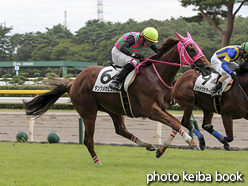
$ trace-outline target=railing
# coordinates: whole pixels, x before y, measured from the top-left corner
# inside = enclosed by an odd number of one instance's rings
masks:
[[[22,104],[24,99],[28,101],[34,98],[35,97],[0,97],[0,104]],[[37,95],[38,94],[42,94],[47,92],[50,90],[0,90],[0,94],[33,94]],[[79,144],[83,144],[83,119],[81,118],[79,118]],[[33,135],[34,123],[35,119],[33,117],[30,119],[29,132],[29,141],[33,142]],[[70,98],[68,97],[61,97],[54,103],[57,104],[72,104]]]
[[[23,100],[25,100],[29,101],[35,97],[0,97],[0,103],[5,104],[22,104],[23,102]],[[68,97],[61,97],[63,98],[59,98],[55,103],[56,104],[72,104],[70,98]]]
[[[42,94],[47,92],[50,90],[0,90],[0,94]]]

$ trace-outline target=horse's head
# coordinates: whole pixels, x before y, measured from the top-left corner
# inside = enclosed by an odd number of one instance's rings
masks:
[[[200,48],[195,41],[194,41],[188,31],[187,33],[187,37],[185,38],[179,34],[177,33],[176,33],[179,40],[178,44],[177,45],[178,51],[180,56],[180,60],[183,65],[193,65],[195,70],[199,71],[201,72],[203,76],[210,75],[212,70],[212,66],[210,62],[207,59]]]

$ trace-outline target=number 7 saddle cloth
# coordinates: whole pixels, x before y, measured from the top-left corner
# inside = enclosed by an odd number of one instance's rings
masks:
[[[212,91],[216,84],[219,77],[219,74],[217,73],[212,73],[208,76],[204,76],[200,75],[197,79],[194,86],[193,90],[207,94],[212,94]],[[223,82],[222,87],[222,92],[225,92],[229,90],[232,84],[232,78],[230,77]]]

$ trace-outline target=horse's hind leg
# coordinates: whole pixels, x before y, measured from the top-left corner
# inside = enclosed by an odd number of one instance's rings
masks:
[[[97,115],[98,107],[97,103],[92,96],[91,96],[87,94],[84,95],[84,99],[81,99],[80,95],[76,94],[74,95],[72,94],[76,92],[71,92],[71,95],[70,95],[72,103],[79,114],[83,119],[85,128],[84,143],[86,146],[93,159],[94,163],[98,165],[102,165],[94,149],[94,140],[93,138],[95,130],[95,123]]]
[[[222,115],[222,119],[225,130],[227,137],[224,137],[224,149],[226,150],[230,150],[230,144],[229,146],[228,142],[232,142],[233,140],[233,120],[232,116],[228,115]]]
[[[146,147],[147,150],[151,151],[155,151],[156,149],[156,147],[150,143],[149,143],[142,139],[134,135],[129,132],[128,131],[125,125],[124,121],[124,117],[121,115],[116,114],[109,112],[109,114],[111,117],[113,121],[115,128],[115,130],[117,134],[122,136],[132,141],[142,147]]]
[[[224,148],[227,150],[230,150],[230,146],[227,142],[227,138],[219,133],[219,132],[214,130],[213,127],[213,125],[211,123],[213,115],[213,112],[205,110],[203,110],[204,112],[204,117],[203,121],[202,128],[207,131],[222,143],[224,144]],[[230,123],[230,117],[226,117],[229,118],[229,119],[225,120],[223,120],[223,116],[222,115],[223,124],[225,121],[225,123]],[[227,131],[230,131],[228,127],[227,128],[226,127],[224,123],[225,130],[226,128],[226,132],[227,134]],[[230,125],[231,127],[233,126],[231,125]],[[232,123],[232,118],[231,121]],[[226,124],[228,125],[230,124]],[[232,134],[231,135],[232,137]]]
[[[95,164],[102,165],[94,149],[94,139],[93,139],[95,128],[95,119],[97,118],[85,118],[84,116],[83,121],[84,119],[85,130],[84,143],[86,146],[88,150],[92,157]]]

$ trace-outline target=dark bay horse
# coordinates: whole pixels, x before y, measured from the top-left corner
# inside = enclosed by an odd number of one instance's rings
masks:
[[[232,86],[230,90],[224,93],[221,99],[218,98],[220,103],[220,112],[225,130],[227,136],[222,135],[217,131],[215,131],[212,124],[212,120],[213,114],[217,112],[215,107],[214,100],[210,95],[201,92],[195,91],[193,89],[196,80],[199,75],[194,72],[193,70],[189,70],[180,76],[176,82],[173,91],[173,96],[178,104],[183,108],[184,114],[181,123],[184,126],[195,133],[199,140],[201,150],[205,150],[205,141],[203,135],[193,127],[190,124],[190,119],[193,109],[195,105],[199,107],[203,110],[203,119],[202,128],[207,131],[221,142],[226,150],[230,150],[230,145],[227,143],[233,141],[233,119],[238,119],[243,118],[248,119],[248,72],[247,65],[240,65],[239,69],[237,69],[238,81],[234,81]]]
[[[171,134],[165,142],[165,145],[156,151],[157,157],[160,157],[169,146],[174,136],[179,132],[188,144],[189,143],[192,149],[198,149],[198,147],[188,134],[181,128],[180,121],[169,113],[166,110],[172,99],[172,86],[174,78],[179,69],[180,61],[185,63],[185,58],[189,60],[188,64],[192,64],[205,75],[211,74],[212,67],[210,63],[188,33],[188,37],[185,38],[177,33],[177,38],[168,38],[161,47],[158,53],[150,58],[150,60],[157,60],[149,65],[143,65],[139,67],[139,73],[136,77],[133,83],[129,86],[128,91],[133,114],[136,117],[147,117],[152,120],[158,121],[171,127],[173,130]],[[144,146],[149,150],[156,150],[155,146],[132,134],[126,129],[124,122],[124,117],[125,113],[123,109],[119,93],[105,93],[93,92],[92,90],[99,73],[104,67],[102,66],[89,66],[80,73],[73,83],[62,80],[58,80],[54,83],[55,87],[50,92],[40,95],[29,101],[23,101],[24,106],[27,115],[40,116],[48,110],[64,93],[68,92],[75,108],[84,121],[85,129],[84,142],[95,163],[101,165],[101,163],[94,149],[94,141],[93,137],[95,129],[95,122],[98,110],[108,113],[112,119],[114,124],[116,133],[134,142],[140,146]]]

